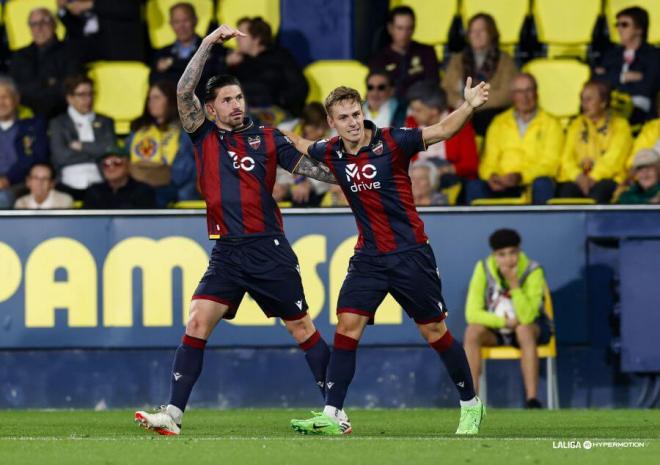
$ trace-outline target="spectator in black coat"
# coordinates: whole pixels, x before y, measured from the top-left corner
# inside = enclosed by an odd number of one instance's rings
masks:
[[[17,85],[22,99],[22,103],[30,107],[35,113],[48,119],[60,113],[66,109],[66,102],[62,83],[64,78],[81,73],[81,66],[74,50],[67,44],[60,42],[55,35],[55,18],[49,10],[44,8],[38,8],[31,11],[28,21],[33,40],[30,45],[16,51],[11,59],[10,73]]]
[[[390,11],[387,23],[387,29],[392,42],[372,58],[369,63],[369,69],[374,70],[384,70],[388,72],[395,83],[397,88],[397,96],[403,99],[411,85],[419,81],[431,81],[435,83],[439,83],[438,63],[434,48],[412,40],[415,26],[415,13],[409,6],[399,6]]]
[[[299,116],[305,103],[309,87],[300,67],[288,51],[274,44],[270,25],[261,18],[244,18],[238,21],[238,29],[246,35],[237,37],[238,48],[227,55],[228,72],[236,76],[241,82],[248,103],[251,109],[277,106],[292,116]]]
[[[622,44],[611,49],[605,54],[602,64],[594,69],[594,77],[608,83],[612,88],[630,95],[632,99],[633,111],[630,122],[634,124],[643,122],[652,118],[657,114],[654,105],[655,97],[660,88],[660,51],[647,43],[649,20],[648,13],[640,7],[631,7],[620,11],[617,15],[616,25]]]
[[[118,147],[111,147],[107,151],[101,163],[104,178],[105,182],[95,184],[89,187],[83,201],[83,208],[88,209],[146,209],[155,207],[155,198],[153,189],[147,185],[133,179],[130,175],[130,159],[127,151]]]
[[[143,1],[138,0],[57,0],[59,8],[58,14],[67,31],[67,38],[77,45],[83,52],[85,62],[97,60],[112,60],[145,61],[147,49],[146,30],[142,21],[141,9]]]

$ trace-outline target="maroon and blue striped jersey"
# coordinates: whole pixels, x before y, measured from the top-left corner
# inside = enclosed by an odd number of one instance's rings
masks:
[[[223,130],[208,120],[190,136],[193,142],[200,189],[207,206],[207,222],[209,238],[232,237],[283,234],[283,223],[281,213],[272,195],[278,165],[289,171],[294,171],[303,155],[297,151],[291,141],[276,129],[256,125],[248,118],[240,130],[232,131]]]
[[[350,154],[344,150],[340,137],[318,141],[311,145],[308,150],[311,157],[326,164],[331,169],[343,191],[355,216],[359,234],[356,251],[371,255],[377,255],[398,252],[420,246],[428,242],[423,223],[416,210],[413,199],[409,168],[411,158],[418,152],[426,150],[421,129],[398,128],[377,128],[371,121],[364,121],[365,128],[372,130],[372,140],[356,154]]]

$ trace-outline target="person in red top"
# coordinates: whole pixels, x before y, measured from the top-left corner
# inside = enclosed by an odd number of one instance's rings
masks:
[[[439,188],[443,189],[459,183],[464,184],[466,180],[476,179],[478,175],[478,157],[475,134],[472,124],[469,120],[456,135],[449,139],[437,142],[427,147],[425,151],[419,152],[412,160],[420,159],[429,161],[437,167],[439,178]],[[450,114],[445,92],[433,82],[425,81],[414,84],[407,93],[409,104],[410,115],[406,120],[406,127],[416,127],[425,128],[438,123]]]

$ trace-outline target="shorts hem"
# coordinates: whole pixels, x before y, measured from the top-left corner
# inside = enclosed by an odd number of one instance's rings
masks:
[[[443,314],[433,317],[429,319],[421,320],[422,319],[413,318],[416,324],[421,325],[429,324],[432,323],[441,322],[445,320],[447,315],[445,314],[447,313],[443,313]]]

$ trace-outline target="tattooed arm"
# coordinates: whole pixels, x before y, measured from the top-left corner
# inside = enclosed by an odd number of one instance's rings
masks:
[[[194,92],[199,81],[205,64],[211,52],[212,47],[216,44],[221,44],[230,39],[239,35],[244,35],[239,31],[226,25],[222,25],[203,39],[199,47],[188,64],[177,85],[177,104],[181,122],[183,127],[187,132],[191,133],[198,129],[204,122],[205,118],[204,110],[202,104]]]
[[[332,184],[337,184],[337,181],[335,177],[331,172],[327,165],[311,158],[305,155],[300,160],[293,173],[316,179],[320,181]]]

